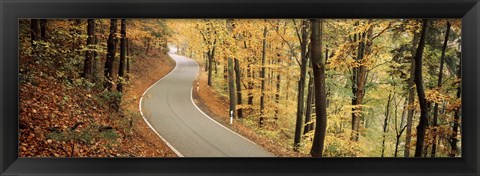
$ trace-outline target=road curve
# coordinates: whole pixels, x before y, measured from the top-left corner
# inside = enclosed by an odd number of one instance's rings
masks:
[[[198,63],[189,58],[171,53],[169,53],[170,57],[176,61],[176,67],[168,75],[161,79],[145,91],[140,101],[139,109],[142,115],[149,125],[167,144],[177,155],[187,157],[274,157],[274,155],[247,139],[232,131],[213,120],[204,113],[194,104],[192,96],[192,85],[199,71]]]

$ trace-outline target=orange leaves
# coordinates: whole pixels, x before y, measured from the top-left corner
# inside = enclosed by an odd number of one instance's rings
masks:
[[[122,114],[110,110],[108,105],[99,98],[99,90],[92,88],[86,89],[83,81],[73,78],[72,83],[63,82],[52,76],[56,70],[47,68],[39,63],[28,65],[24,62],[20,62],[22,67],[33,68],[29,73],[25,74],[27,78],[19,84],[20,95],[19,108],[19,157],[70,157],[73,149],[73,157],[107,157],[130,156],[174,156],[173,152],[170,151],[142,120],[134,122],[133,132],[126,138],[128,130],[124,121],[129,119]],[[143,73],[150,70],[141,67],[141,69],[132,69],[133,74]],[[153,67],[159,69],[165,69],[155,66],[159,65],[164,66],[165,59],[160,60]],[[107,126],[113,129],[98,133],[98,128]],[[146,62],[142,65],[152,64],[149,59],[143,59],[136,62]],[[148,71],[147,75],[153,73]],[[23,61],[26,58],[19,58]],[[136,105],[134,110],[138,110]]]
[[[442,101],[447,101],[451,99],[450,95],[446,94],[445,94],[441,92],[437,89],[432,89],[430,90],[426,90],[425,92],[427,101],[429,101],[434,102],[440,104],[444,102]]]

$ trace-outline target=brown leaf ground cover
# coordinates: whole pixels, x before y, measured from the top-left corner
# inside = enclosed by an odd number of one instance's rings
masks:
[[[96,89],[81,79],[74,79],[68,80],[58,79],[58,72],[36,62],[31,58],[25,57],[20,60],[19,107],[19,157],[162,157],[166,156],[171,157],[176,156],[146,124],[138,111],[138,99],[149,86],[172,70],[174,65],[173,61],[164,54],[154,53],[150,57],[136,58],[130,74],[130,81],[123,96],[120,112],[113,110],[104,91]]]

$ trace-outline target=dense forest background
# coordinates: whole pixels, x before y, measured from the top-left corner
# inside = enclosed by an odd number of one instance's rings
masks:
[[[461,125],[461,21],[457,19],[346,19],[305,20],[283,19],[260,19],[256,20],[234,19],[197,19],[193,20],[167,20],[167,24],[173,32],[172,41],[179,49],[179,53],[194,58],[201,64],[208,80],[207,84],[219,94],[229,99],[229,108],[223,110],[227,112],[234,111],[234,117],[263,136],[292,151],[296,151],[303,155],[341,157],[345,156],[368,157],[437,157],[460,156]]]
[[[25,19],[19,21],[20,63],[19,67],[20,113],[19,155],[23,157],[38,156],[88,157],[149,156],[176,156],[173,152],[149,129],[138,112],[139,97],[152,84],[173,69],[174,63],[166,54],[170,47],[178,49],[177,53],[195,59],[201,66],[199,86],[226,101],[219,101],[217,106],[209,106],[212,111],[220,111],[218,117],[228,119],[231,111],[235,122],[253,133],[241,133],[257,142],[268,141],[263,147],[278,156],[355,157],[461,157],[461,19],[227,19]]]

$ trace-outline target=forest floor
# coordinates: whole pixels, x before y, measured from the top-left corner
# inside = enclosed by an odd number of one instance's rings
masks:
[[[138,102],[140,97],[149,86],[171,71],[175,64],[167,55],[157,52],[143,58],[135,58],[135,68],[131,70],[130,77],[131,82],[126,88],[120,112],[114,111],[107,101],[109,95],[99,89],[88,87],[86,82],[81,79],[61,78],[58,70],[52,69],[30,57],[20,58],[20,77],[19,88],[20,92],[19,111],[19,157],[172,157],[176,156],[147,125],[138,111]]]
[[[200,109],[214,119],[225,126],[247,138],[264,148],[275,155],[281,157],[304,157],[304,154],[298,153],[283,147],[275,140],[270,139],[266,136],[257,133],[255,129],[249,126],[242,123],[242,120],[236,119],[230,126],[230,118],[228,112],[229,106],[229,102],[228,97],[223,96],[213,88],[207,85],[207,80],[208,76],[206,71],[201,70],[197,78],[194,83],[195,87],[199,83],[199,90],[198,92],[194,86],[193,97],[195,102]],[[200,65],[200,68],[204,68],[204,66]]]

